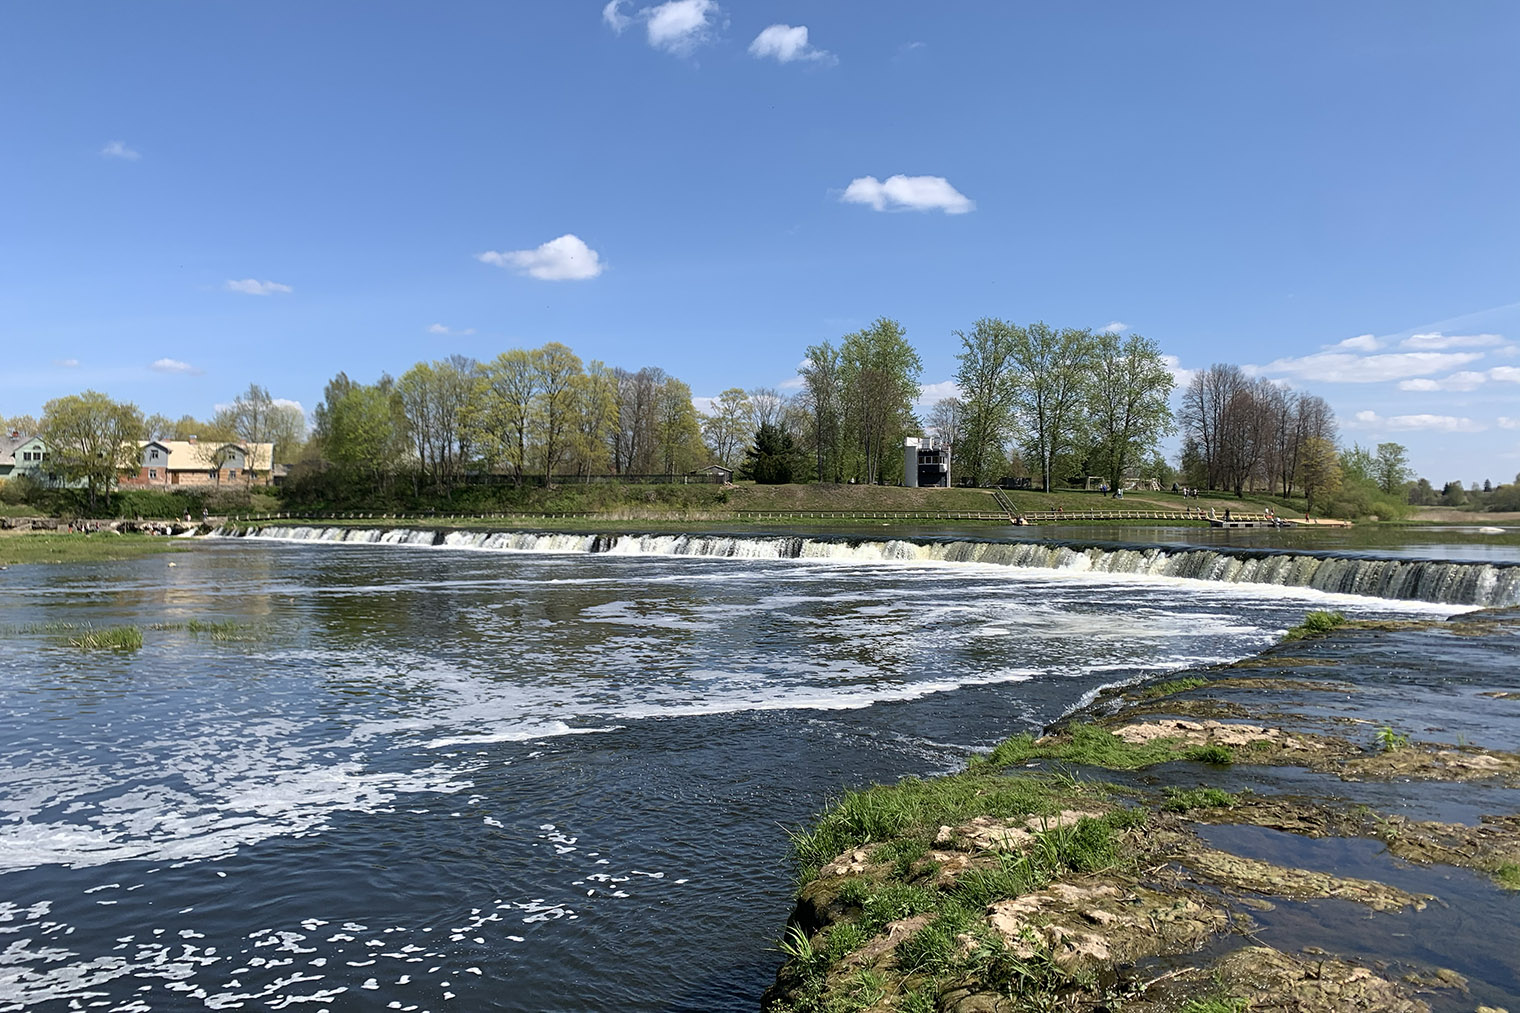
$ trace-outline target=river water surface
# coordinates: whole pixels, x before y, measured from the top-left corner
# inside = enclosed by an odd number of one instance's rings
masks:
[[[613,554],[226,538],[173,557],[70,567],[12,567],[0,579],[0,1009],[354,1009],[563,1011],[754,1010],[779,961],[773,943],[791,905],[786,836],[843,787],[959,768],[968,752],[1055,719],[1102,685],[1244,656],[1274,641],[1309,608],[1336,608],[1354,616],[1446,616],[1473,605],[1386,599],[1256,583],[835,553],[821,558],[724,558],[644,552],[630,542]],[[151,624],[140,652],[87,652],[68,646],[64,624]],[[238,623],[231,637],[181,628],[190,620]]]

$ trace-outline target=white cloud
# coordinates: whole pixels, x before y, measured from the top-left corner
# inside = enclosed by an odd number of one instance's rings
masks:
[[[1504,337],[1495,334],[1457,335],[1448,336],[1436,333],[1415,334],[1401,342],[1401,347],[1419,350],[1444,350],[1456,348],[1483,348],[1504,344]]]
[[[192,375],[201,375],[204,370],[182,361],[165,357],[157,360],[151,364],[150,368],[158,372],[173,374]]]
[[[1330,349],[1342,349],[1350,351],[1373,352],[1383,347],[1383,343],[1372,334],[1364,334],[1343,340],[1331,346],[1326,346]]]
[[[1487,371],[1488,378],[1495,381],[1520,383],[1520,367],[1504,366],[1494,367]]]
[[[75,368],[80,365],[80,361],[76,358],[66,358],[54,360],[54,365],[65,368]]]
[[[1186,388],[1198,371],[1181,367],[1179,357],[1165,353],[1160,357],[1165,367],[1174,379],[1176,389]]]
[[[700,396],[692,396],[691,401],[697,412],[705,415],[712,413],[714,405],[718,402],[718,397]]]
[[[1119,334],[1129,330],[1129,325],[1119,321],[1112,321],[1100,329],[1101,333]]]
[[[251,278],[239,280],[229,280],[224,284],[227,291],[249,295],[260,296],[266,296],[274,294],[291,294],[293,290],[291,286],[266,280],[262,281]]]
[[[834,63],[838,61],[829,52],[812,47],[808,40],[808,30],[806,26],[791,26],[784,24],[775,24],[763,29],[750,45],[748,52],[756,58],[773,58],[782,63],[805,61]]]
[[[779,383],[778,388],[785,390],[795,390],[803,388],[806,383],[805,379],[800,375],[794,375],[794,376]]]
[[[1372,428],[1396,431],[1422,430],[1455,433],[1472,433],[1484,431],[1487,427],[1471,418],[1429,414],[1399,415],[1385,418],[1370,410],[1355,412],[1355,423],[1351,428]]]
[[[623,13],[625,0],[611,0],[602,9],[602,19],[615,33],[620,34],[636,21],[644,20],[649,46],[684,57],[710,40],[723,25],[722,12],[715,0],[672,0],[639,9],[631,14]]]
[[[960,398],[962,392],[953,379],[940,382],[920,385],[920,396],[917,403],[921,405],[932,405],[945,398]]]
[[[603,7],[602,16],[604,21],[615,33],[620,34],[626,29],[633,19],[621,13],[621,9],[625,0],[611,0]]]
[[[434,323],[427,328],[428,333],[436,335],[448,336],[452,335],[457,336],[466,336],[475,334],[475,328],[453,329],[440,323]]]
[[[975,203],[959,192],[943,177],[893,175],[883,182],[871,175],[852,180],[841,197],[842,202],[865,204],[878,211],[914,210],[918,211],[941,210],[948,214],[963,214],[974,209]]]
[[[1499,428],[1509,430],[1520,429],[1520,419],[1501,416],[1496,420]]]
[[[477,255],[477,259],[487,264],[514,269],[519,273],[543,280],[584,280],[597,277],[604,269],[598,253],[590,248],[575,234],[566,234],[543,244],[535,249],[502,252],[488,251]]]
[[[1389,353],[1360,356],[1347,352],[1324,351],[1306,356],[1278,359],[1264,366],[1244,367],[1252,375],[1283,374],[1311,381],[1356,383],[1384,382],[1451,370],[1482,357],[1482,353],[1458,352],[1413,352]]]
[[[1488,376],[1484,372],[1462,371],[1440,379],[1422,378],[1400,381],[1398,385],[1399,390],[1424,392],[1445,391],[1471,391],[1486,382]]]
[[[100,152],[102,156],[112,158],[134,161],[140,159],[140,152],[131,148],[123,142],[118,140],[114,140],[107,143]]]

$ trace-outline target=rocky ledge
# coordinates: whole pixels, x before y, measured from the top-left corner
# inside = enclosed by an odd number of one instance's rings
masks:
[[[1113,692],[1045,735],[1012,738],[959,774],[850,792],[795,841],[800,889],[781,947],[787,958],[763,1004],[770,1013],[881,1011],[984,1013],[1023,1010],[1237,1013],[1248,1010],[1520,1011],[1520,738],[1520,610],[1490,610],[1443,622],[1352,624],[1280,647],[1243,663]]]

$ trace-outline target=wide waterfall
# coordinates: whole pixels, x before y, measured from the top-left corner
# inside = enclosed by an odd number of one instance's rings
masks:
[[[1068,543],[916,539],[860,539],[843,537],[757,536],[711,534],[582,534],[272,525],[245,530],[244,536],[288,541],[362,543],[541,553],[590,553],[778,559],[821,559],[856,562],[882,561],[967,563],[1165,577],[1238,584],[1262,584],[1372,597],[1482,606],[1520,605],[1520,565],[1363,557],[1273,550],[1092,546]]]

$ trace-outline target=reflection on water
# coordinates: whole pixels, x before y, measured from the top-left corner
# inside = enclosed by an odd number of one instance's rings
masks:
[[[149,630],[139,653],[79,652],[51,632],[23,632],[0,643],[0,912],[7,937],[0,1009],[66,1008],[71,1001],[146,1009],[304,1006],[553,1010],[751,1010],[775,965],[770,936],[783,921],[789,890],[785,834],[843,785],[952,768],[971,750],[1050,720],[1100,685],[1149,672],[1238,657],[1271,641],[1308,608],[1329,605],[1360,615],[1448,615],[1455,609],[1251,585],[1206,586],[1128,576],[967,565],[423,551],[403,546],[300,546],[230,541],[177,557],[64,568],[16,567],[0,575],[6,623],[156,623],[225,618],[247,624],[248,640],[223,641],[181,630]]]

